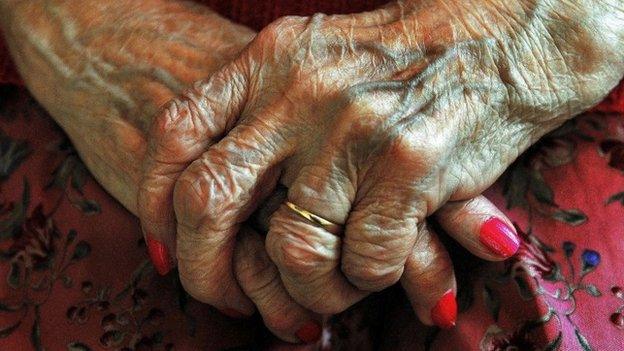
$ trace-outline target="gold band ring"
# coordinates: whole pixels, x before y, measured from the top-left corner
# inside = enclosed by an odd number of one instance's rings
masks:
[[[329,232],[336,235],[340,234],[342,231],[342,225],[337,224],[327,220],[298,206],[289,201],[284,202],[288,208],[302,217],[306,219],[314,224],[323,228]]]

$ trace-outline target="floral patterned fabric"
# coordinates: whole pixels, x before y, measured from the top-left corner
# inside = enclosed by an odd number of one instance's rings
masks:
[[[425,327],[416,321],[408,303],[398,287],[373,295],[344,313],[329,319],[321,348],[339,350],[624,350],[624,239],[624,83],[593,111],[574,119],[547,136],[521,156],[486,194],[514,221],[523,240],[518,255],[504,263],[483,263],[449,240],[458,278],[460,314],[457,327],[448,331]],[[23,87],[3,84],[0,88],[0,350],[188,350],[315,349],[321,345],[297,346],[280,343],[264,328],[258,316],[248,320],[231,320],[185,294],[174,274],[159,278],[147,258],[137,219],[127,212],[92,179],[66,137]],[[12,73],[3,80],[19,81]]]
[[[398,288],[373,296],[346,312],[329,320],[324,346],[334,349],[445,350],[621,350],[624,346],[624,257],[623,226],[624,198],[624,117],[621,113],[590,112],[565,124],[522,155],[487,193],[515,221],[523,240],[518,256],[498,265],[480,261],[450,242],[459,281],[460,318],[452,332],[426,328],[416,322],[408,304]],[[183,292],[174,274],[163,278],[156,275],[146,256],[137,221],[93,181],[65,136],[22,87],[4,86],[0,91],[0,278],[0,349],[7,350],[129,350],[176,350],[251,348],[291,349],[304,347],[283,345],[270,336],[257,317],[250,320],[232,320],[194,301]],[[605,104],[595,110],[609,110]]]

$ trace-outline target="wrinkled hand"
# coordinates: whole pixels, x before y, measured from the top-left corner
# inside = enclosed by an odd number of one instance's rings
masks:
[[[449,257],[423,220],[447,202],[474,198],[495,180],[516,157],[543,134],[596,103],[616,84],[624,71],[622,53],[624,18],[621,4],[615,1],[590,4],[580,1],[476,2],[463,10],[462,3],[427,1],[417,4],[406,2],[392,5],[378,11],[350,16],[285,17],[262,31],[239,57],[172,103],[156,121],[140,204],[143,226],[172,247],[176,223],[170,210],[173,203],[177,222],[177,257],[183,284],[197,298],[220,307],[235,307],[248,312],[252,307],[235,283],[230,266],[235,236],[241,224],[280,182],[289,187],[288,200],[314,213],[345,227],[343,237],[334,236],[282,207],[273,215],[266,243],[267,252],[279,271],[283,286],[295,301],[314,312],[329,313],[343,310],[369,291],[378,291],[401,279],[421,320],[432,323],[431,310],[439,306],[438,301],[455,285]],[[488,243],[482,235],[487,216],[475,216],[473,220],[448,226],[455,238],[481,257],[502,259],[506,254],[499,244],[510,230],[500,230],[498,239]],[[174,198],[169,197],[175,183]]]

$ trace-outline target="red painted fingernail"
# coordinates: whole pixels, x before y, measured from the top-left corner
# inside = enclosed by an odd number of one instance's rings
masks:
[[[166,275],[171,269],[171,264],[167,249],[165,245],[158,241],[154,239],[148,234],[146,237],[146,242],[150,258],[158,274],[162,275]]]
[[[431,317],[434,324],[442,328],[447,329],[454,327],[456,323],[457,313],[457,304],[454,293],[451,289],[445,293],[431,310]]]
[[[312,343],[318,341],[321,336],[322,329],[318,323],[314,321],[310,321],[302,326],[299,330],[295,333],[298,338],[305,343]]]
[[[506,258],[514,255],[517,251],[520,244],[518,236],[514,229],[501,220],[495,217],[492,217],[483,223],[480,230],[479,240],[493,252],[498,255]]]
[[[248,317],[248,316],[234,309],[229,308],[225,308],[219,311],[229,317],[233,318],[240,319]]]

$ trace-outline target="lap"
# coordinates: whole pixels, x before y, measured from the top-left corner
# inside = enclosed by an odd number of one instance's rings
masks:
[[[515,221],[524,238],[518,256],[504,263],[484,263],[455,247],[454,261],[459,283],[460,316],[457,329],[440,332],[419,325],[398,288],[376,295],[328,322],[333,345],[394,349],[467,349],[500,350],[512,345],[522,349],[543,348],[551,344],[555,350],[582,349],[616,350],[624,347],[624,317],[620,312],[624,305],[624,277],[618,268],[624,266],[624,243],[621,239],[624,188],[624,116],[616,113],[587,114],[570,122],[525,153],[486,194]],[[276,348],[288,347],[270,338],[258,320],[235,321],[191,300],[173,277],[158,278],[148,261],[137,220],[90,178],[68,140],[22,88],[4,88],[0,97],[0,248],[2,252],[0,290],[0,345],[8,349],[36,348],[39,343],[47,349],[66,349],[68,344],[85,345],[92,349],[133,347],[137,343],[165,349],[171,345],[178,349],[219,349],[261,342]]]

